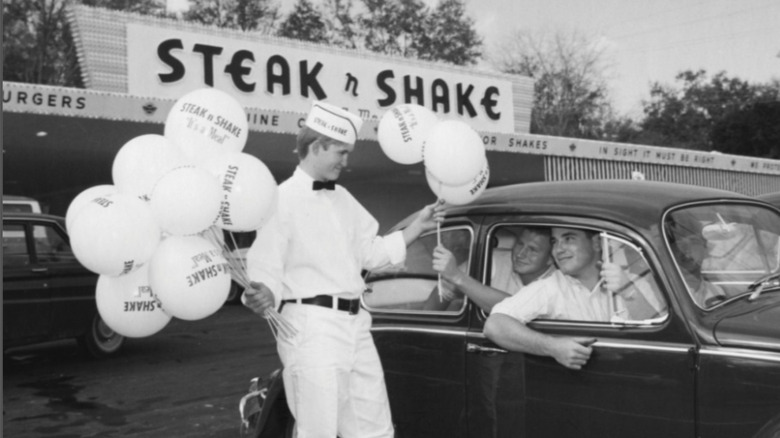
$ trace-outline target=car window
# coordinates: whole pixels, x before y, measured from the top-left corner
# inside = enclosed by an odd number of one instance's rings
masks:
[[[597,237],[601,253],[599,265],[609,262],[615,265],[625,274],[624,281],[611,296],[605,287],[599,285],[598,292],[602,294],[605,309],[599,319],[585,318],[585,315],[593,315],[588,311],[568,313],[567,307],[594,305],[591,301],[585,300],[576,303],[556,301],[551,307],[551,316],[539,317],[538,320],[581,320],[607,322],[618,324],[650,324],[663,322],[668,312],[666,302],[656,280],[655,275],[639,246],[623,237],[594,230],[586,230]],[[485,283],[495,288],[506,292],[511,296],[519,293],[529,285],[541,281],[545,281],[529,288],[526,292],[540,293],[564,287],[554,277],[560,274],[551,255],[553,266],[546,270],[544,261],[550,261],[542,254],[536,254],[536,258],[528,254],[529,232],[534,240],[542,237],[550,239],[551,227],[532,225],[515,225],[503,224],[493,229],[490,233]],[[541,305],[540,301],[529,298],[522,298],[531,305]],[[581,319],[565,315],[582,315]],[[530,281],[528,273],[535,273]],[[537,245],[533,251],[540,251]],[[525,285],[522,278],[526,278]]]
[[[422,313],[441,312],[455,314],[462,312],[465,307],[465,301],[462,295],[456,292],[445,282],[440,283],[444,292],[440,299],[438,275],[432,268],[432,255],[434,249],[440,241],[442,245],[452,252],[460,268],[465,271],[469,272],[473,237],[471,229],[467,227],[442,228],[440,235],[434,232],[425,234],[407,246],[407,255],[405,263],[368,273],[366,277],[366,282],[370,292],[363,295],[363,305],[373,311]]]
[[[623,236],[589,228],[553,226],[548,227],[551,253],[554,266],[552,272],[535,270],[536,274],[528,281],[528,268],[532,260],[515,246],[515,257],[500,242],[500,235],[505,229],[519,236],[523,229],[540,233],[545,227],[535,224],[524,225],[500,226],[491,231],[487,271],[490,275],[484,281],[501,290],[505,280],[499,274],[503,271],[512,269],[527,281],[515,280],[515,284],[520,284],[519,289],[501,305],[503,309],[526,321],[540,321],[606,323],[613,325],[647,325],[660,324],[668,318],[668,306],[657,280],[658,276],[644,255],[641,246]],[[596,277],[591,290],[569,273],[567,269],[575,272],[583,270],[595,272]],[[610,264],[617,280],[610,281],[610,289],[601,273],[606,263]],[[558,262],[564,263],[562,270]]]
[[[23,224],[4,224],[2,232],[3,240],[3,267],[25,266],[30,264],[30,256],[27,247],[25,233],[25,228]]]
[[[693,301],[700,307],[708,309],[738,296],[752,292],[749,288],[754,281],[780,271],[780,233],[777,215],[774,211],[755,205],[721,203],[695,206],[678,209],[668,214],[664,222],[664,229],[669,249],[685,282],[687,290]]]
[[[73,262],[75,257],[69,245],[64,237],[58,229],[52,225],[37,224],[33,226],[33,235],[36,254],[39,262],[44,263],[60,263]]]
[[[605,233],[601,233],[602,249],[607,249],[607,256],[602,259],[618,266],[626,275],[624,283],[620,284],[614,294],[614,309],[611,322],[648,321],[660,322],[666,318],[668,311],[668,307],[659,287],[654,274],[650,266],[639,247],[626,239]]]

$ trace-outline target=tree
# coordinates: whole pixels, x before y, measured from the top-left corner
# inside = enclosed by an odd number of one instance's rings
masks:
[[[72,2],[79,2],[87,5],[115,9],[129,10],[138,13],[160,15],[165,15],[165,0],[3,0],[3,80],[42,84],[78,87],[82,87],[75,46],[65,15],[65,6]]]
[[[475,64],[482,55],[481,50],[482,41],[474,27],[475,21],[466,15],[464,0],[442,0],[424,22],[424,31],[415,45],[419,59],[438,61],[443,61],[458,65],[464,65]]]
[[[780,158],[780,99],[775,101],[757,102],[744,109],[731,113],[714,125],[711,136],[714,149],[726,153],[775,159]]]
[[[258,31],[264,33],[271,33],[280,17],[277,5],[273,4],[271,0],[191,0],[190,7],[183,15],[184,20],[208,25],[212,25],[222,28],[237,29],[247,31]]]
[[[3,80],[56,85],[77,85],[80,81],[75,53],[75,48],[69,35],[65,36],[65,7],[67,3],[65,0],[4,0],[3,7]]]
[[[481,55],[481,41],[474,28],[474,21],[465,15],[465,6],[463,0],[442,0],[432,12],[421,0],[362,0],[367,12],[358,16],[358,22],[365,33],[363,41],[364,48],[376,52],[392,55],[434,61],[442,61],[457,65],[475,64]]]
[[[576,31],[567,33],[562,32],[533,34],[517,30],[510,38],[499,45],[491,61],[504,73],[527,75],[534,79],[534,102],[531,121],[531,133],[593,139],[603,137],[604,123],[612,112],[606,81],[606,62],[604,49],[586,36]]]
[[[420,0],[362,0],[367,11],[359,16],[358,23],[366,32],[365,38],[363,42],[365,48],[375,52],[404,57],[417,57],[415,42],[424,33],[423,18],[428,15],[428,7]]]
[[[780,96],[780,87],[768,85],[752,85],[737,78],[729,78],[725,72],[719,72],[708,81],[706,70],[688,71],[677,74],[676,79],[682,83],[679,89],[658,83],[651,85],[650,100],[643,103],[645,117],[641,124],[647,138],[654,139],[652,144],[702,150],[717,150],[738,153],[731,139],[734,131],[745,128],[747,120],[744,118],[749,114],[759,116],[765,107],[755,105],[761,102],[776,102]],[[750,146],[745,151],[750,156]],[[715,137],[716,127],[719,133]]]
[[[359,39],[361,31],[356,27],[358,25],[356,16],[353,12],[353,0],[326,0],[324,4],[326,18],[325,19],[328,26],[329,42],[334,45],[345,48],[354,49],[360,47]]]
[[[298,0],[290,14],[282,22],[277,34],[278,36],[306,41],[325,43],[329,42],[327,25],[323,18],[321,13],[315,8],[309,0]]]

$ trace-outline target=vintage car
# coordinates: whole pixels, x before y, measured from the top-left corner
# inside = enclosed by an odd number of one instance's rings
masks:
[[[103,357],[118,353],[125,342],[125,338],[112,330],[99,316],[95,299],[95,289],[98,277],[80,264],[71,250],[63,217],[34,213],[11,212],[6,210],[3,214],[3,350],[44,342],[74,338],[84,350],[94,357]]]
[[[363,309],[373,315],[372,335],[382,360],[397,437],[780,437],[780,211],[762,201],[730,192],[693,186],[643,181],[578,181],[533,183],[489,189],[473,204],[449,208],[439,234],[431,232],[409,245],[406,263],[365,276],[370,292],[362,296]],[[535,320],[529,326],[548,335],[596,338],[591,357],[581,370],[567,369],[550,357],[507,351],[487,339],[482,330],[488,314],[465,297],[440,306],[429,306],[438,281],[431,265],[431,252],[439,241],[450,249],[470,275],[490,285],[510,252],[512,232],[523,226],[576,228],[598,232],[606,260],[622,266],[652,310],[636,317],[617,304],[609,321]],[[279,371],[253,382],[250,393],[240,402],[244,435],[257,437],[289,436],[293,420],[286,405]],[[700,293],[706,283],[709,294]]]

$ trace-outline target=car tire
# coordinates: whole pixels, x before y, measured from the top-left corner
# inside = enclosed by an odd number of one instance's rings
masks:
[[[106,324],[97,313],[93,319],[88,331],[78,340],[81,347],[91,356],[95,358],[102,358],[116,354],[122,347],[125,341],[125,337],[117,333]]]

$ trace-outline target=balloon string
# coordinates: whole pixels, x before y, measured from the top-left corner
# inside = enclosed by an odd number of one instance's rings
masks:
[[[444,291],[443,293],[441,273],[438,273],[437,284],[438,293],[440,302],[443,302],[444,298],[443,297]],[[437,246],[441,246],[441,224],[438,220],[436,223],[437,228]],[[440,198],[438,201],[440,204],[442,201]]]
[[[609,244],[607,234],[602,232],[601,234],[602,246],[602,264],[610,263]],[[613,291],[607,288],[608,300],[608,309],[610,320],[611,320],[614,314],[614,304]]]
[[[246,262],[240,257],[234,256],[228,245],[220,235],[220,231],[215,225],[208,229],[211,233],[214,242],[221,248],[223,255],[227,261],[236,282],[245,289],[251,288],[251,280],[249,277]],[[284,338],[291,339],[297,334],[297,330],[274,308],[269,308],[264,312],[263,316],[268,322],[275,339],[280,335]],[[235,249],[238,249],[235,238],[232,232],[228,232]]]

